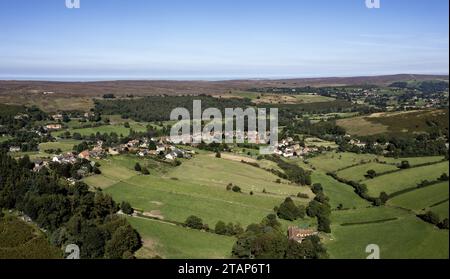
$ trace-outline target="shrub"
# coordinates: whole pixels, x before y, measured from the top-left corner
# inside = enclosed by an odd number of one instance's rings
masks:
[[[440,223],[440,219],[438,215],[436,213],[429,211],[424,214],[417,216],[420,218],[425,221],[434,225],[438,225]]]
[[[133,214],[134,210],[130,204],[130,203],[124,201],[124,202],[121,203],[120,207],[123,213],[129,215]]]
[[[138,163],[136,163],[134,167],[135,171],[136,171],[140,172],[142,169],[141,165]]]
[[[302,206],[297,207],[291,198],[286,198],[284,202],[277,208],[276,212],[278,217],[285,220],[293,221],[299,218],[304,218],[305,214],[305,208]]]
[[[372,169],[370,170],[368,170],[366,175],[364,176],[371,179],[372,179],[376,177],[377,175],[376,171]]]
[[[240,187],[235,185],[235,186],[232,187],[232,191],[238,193],[242,192],[241,191],[241,188]]]
[[[185,226],[195,229],[196,229],[200,230],[204,228],[203,227],[202,219],[196,216],[192,215],[187,218],[185,222]]]

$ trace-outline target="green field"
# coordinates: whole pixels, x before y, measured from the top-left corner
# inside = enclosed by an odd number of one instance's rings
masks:
[[[96,134],[97,132],[102,134],[107,133],[107,134],[114,133],[118,135],[128,136],[131,129],[138,132],[146,132],[146,125],[144,124],[134,122],[130,122],[130,128],[125,128],[123,124],[109,125],[103,125],[98,127],[86,128],[71,128],[64,130],[57,131],[52,133],[53,136],[58,137],[68,131],[72,134],[74,133],[78,133],[82,136],[88,136],[92,134]]]
[[[417,211],[428,209],[432,206],[444,200],[449,198],[449,182],[443,182],[438,184],[423,188],[418,189],[395,197],[391,199],[388,203],[397,206],[410,209]],[[448,212],[448,206],[447,209]]]
[[[414,187],[418,184],[425,180],[433,181],[440,177],[444,173],[449,173],[449,161],[421,167],[412,168],[389,174],[376,177],[376,178],[364,181],[363,183],[367,185],[369,195],[373,196],[377,196],[383,191],[389,194],[409,188]]]
[[[362,199],[355,193],[353,188],[348,185],[339,182],[335,180],[331,177],[319,171],[315,171],[312,175],[312,179],[313,183],[321,183],[324,189],[325,194],[330,198],[330,204],[333,209],[337,207],[341,204],[345,208],[358,208],[370,206],[369,202]]]
[[[177,167],[150,159],[144,159],[131,155],[114,156],[100,161],[102,174],[85,178],[89,185],[102,188],[119,202],[128,201],[137,209],[153,217],[159,217],[162,221],[130,217],[130,222],[143,235],[144,247],[136,254],[143,259],[159,256],[165,258],[228,258],[235,239],[176,226],[164,220],[183,222],[190,215],[197,215],[212,229],[218,221],[240,223],[243,227],[260,220],[268,214],[287,196],[293,196],[300,192],[306,193],[311,199],[313,195],[308,187],[295,186],[284,180],[276,184],[278,177],[265,170],[278,167],[273,162],[225,152],[221,158],[215,158],[213,153],[202,151],[189,160],[182,160],[182,165]],[[443,183],[405,193],[390,200],[386,206],[374,207],[367,201],[359,197],[350,186],[339,182],[327,175],[326,171],[338,171],[339,176],[353,180],[363,180],[371,191],[385,191],[389,193],[415,186],[424,179],[435,180],[444,172],[448,172],[448,162],[440,162],[443,157],[406,158],[412,166],[433,162],[438,163],[401,170],[395,165],[405,160],[372,155],[328,152],[312,159],[306,163],[301,160],[289,160],[308,170],[312,170],[312,183],[321,183],[332,207],[332,234],[322,236],[331,258],[367,258],[366,246],[370,244],[380,245],[382,258],[448,258],[448,237],[448,231],[440,230],[415,216],[425,207],[439,214],[442,218],[448,215],[448,183]],[[145,177],[133,170],[136,161],[149,168],[151,175]],[[290,225],[315,225],[316,220],[307,219],[294,222],[281,221],[284,228]],[[373,169],[380,173],[395,171],[369,180],[364,180],[367,169]],[[241,187],[242,193],[227,191],[225,186],[230,183]],[[258,163],[261,168],[242,163],[241,159]],[[310,200],[294,198],[296,204],[306,204]],[[346,210],[337,210],[340,205]]]
[[[85,180],[90,186],[103,188],[118,201],[127,200],[136,208],[162,217],[166,219],[183,222],[188,216],[193,215],[200,216],[209,226],[214,226],[217,221],[238,222],[245,226],[251,223],[257,222],[268,214],[273,212],[273,207],[279,205],[288,195],[296,195],[300,192],[307,193],[312,199],[313,195],[308,187],[290,185],[285,181],[281,184],[276,183],[276,176],[267,171],[235,161],[215,158],[212,153],[196,155],[194,159],[184,160],[182,165],[178,167],[150,167],[151,176],[144,176],[137,173],[132,168],[139,158],[130,156],[118,156],[100,161],[102,175],[89,177]],[[243,194],[225,190],[229,182],[241,187]],[[309,200],[303,199],[295,199],[298,204],[306,204]],[[252,190],[254,195],[249,195]],[[145,161],[140,163],[145,165]],[[265,188],[266,193],[262,193]]]
[[[39,149],[42,154],[45,150],[54,150],[61,149],[63,153],[64,152],[67,152],[72,151],[74,146],[80,143],[82,141],[72,140],[60,140],[56,142],[51,142],[43,143],[39,144]]]
[[[62,258],[62,251],[55,247],[51,246],[43,233],[32,225],[28,224],[14,216],[7,216],[0,219],[0,259],[55,259]]]
[[[447,201],[436,206],[431,207],[430,210],[435,213],[438,214],[441,219],[448,218],[449,218],[449,202],[447,199]]]
[[[395,165],[383,164],[373,162],[371,163],[363,164],[342,170],[342,171],[337,172],[337,175],[342,178],[352,181],[359,181],[364,180],[366,179],[365,175],[366,175],[368,170],[375,170],[377,174],[380,174],[385,172],[398,170],[398,169]]]
[[[377,244],[380,248],[380,257],[383,259],[406,259],[413,258],[417,259],[438,258],[448,259],[449,255],[448,249],[449,241],[449,237],[448,230],[440,230],[433,226],[422,221],[414,215],[399,209],[382,207],[378,208],[372,208],[333,212],[332,231],[332,238],[326,241],[326,246],[331,258],[348,259],[365,259],[368,255],[365,251],[366,246],[370,244]],[[378,223],[342,226],[343,223],[368,222],[378,221]],[[395,220],[381,221],[387,219],[398,218]]]
[[[138,230],[143,239],[143,247],[136,254],[138,258],[152,258],[156,256],[169,259],[219,259],[230,258],[232,247],[235,242],[235,238],[226,236],[222,236],[190,229],[157,221],[148,219],[130,217],[128,220],[136,230]]]
[[[415,157],[409,158],[394,158],[374,155],[372,154],[359,154],[347,152],[328,152],[312,158],[308,161],[315,167],[326,172],[334,172],[346,168],[353,166],[371,162],[380,162],[390,164],[399,164],[405,160],[409,162],[411,166],[421,165],[422,164],[434,162],[439,162],[443,160],[444,156]]]

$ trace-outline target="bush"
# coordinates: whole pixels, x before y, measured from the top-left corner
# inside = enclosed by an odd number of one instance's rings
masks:
[[[443,173],[439,178],[440,181],[449,181],[449,176],[445,173]]]
[[[447,218],[445,219],[440,223],[439,223],[438,227],[441,229],[447,229],[448,231],[449,227],[449,219]]]
[[[312,192],[317,195],[319,193],[323,192],[323,188],[321,184],[319,183],[315,183],[311,188]]]
[[[136,163],[134,167],[135,171],[136,171],[140,172],[142,169],[141,165],[138,163]]]
[[[232,191],[237,193],[241,193],[241,188],[240,187],[235,185],[235,186],[232,187]]]
[[[285,220],[293,221],[299,218],[304,218],[306,209],[302,206],[297,207],[291,198],[286,198],[284,202],[277,208],[276,212],[278,217]]]
[[[226,224],[222,221],[218,221],[215,227],[215,230],[214,230],[216,234],[222,235],[226,235],[227,233],[227,229]]]
[[[371,179],[372,179],[376,177],[377,175],[376,171],[372,169],[370,170],[368,170],[366,175],[364,176]]]
[[[401,169],[407,169],[411,167],[409,161],[405,161],[407,160],[403,161],[402,161],[399,167]]]
[[[298,193],[297,196],[299,198],[305,199],[309,199],[309,196],[307,194],[303,193]]]
[[[200,230],[203,229],[203,224],[202,219],[196,216],[192,215],[187,218],[185,222],[185,226],[187,226],[187,227]]]
[[[130,203],[124,201],[124,202],[121,203],[120,207],[123,213],[129,215],[133,214],[134,210],[130,204]]]
[[[150,173],[148,169],[147,168],[143,168],[141,171],[142,174],[145,175],[149,175]]]
[[[438,225],[440,223],[440,219],[438,215],[436,213],[429,211],[424,214],[418,216],[426,222],[430,223],[434,225]]]
[[[221,158],[221,153],[219,152],[217,152],[215,156],[217,158]]]

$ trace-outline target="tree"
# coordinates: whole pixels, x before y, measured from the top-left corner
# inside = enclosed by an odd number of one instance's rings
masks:
[[[372,179],[376,177],[377,175],[376,171],[372,169],[370,170],[368,170],[366,175],[364,175],[368,178]]]
[[[418,216],[425,221],[434,225],[438,225],[440,222],[440,220],[439,215],[431,211],[429,211],[424,214]]]
[[[227,229],[226,224],[222,221],[218,221],[215,227],[215,230],[214,230],[216,234],[222,235],[226,235],[227,233]]]
[[[138,163],[136,163],[134,167],[135,171],[141,172],[142,168],[140,164]]]
[[[381,204],[385,204],[388,200],[389,199],[389,195],[385,192],[381,192],[379,198],[381,202]]]
[[[130,203],[124,201],[122,202],[120,207],[123,213],[128,215],[132,215],[134,211],[134,210],[130,204]]]
[[[117,229],[113,234],[111,239],[106,244],[106,257],[112,259],[120,259],[124,258],[129,257],[129,253],[133,253],[139,249],[142,246],[140,238],[136,231],[129,225],[125,225],[127,226],[122,226]]]
[[[447,173],[443,173],[439,178],[440,181],[449,181],[449,177]]]
[[[202,219],[196,216],[194,216],[192,215],[187,218],[185,222],[185,226],[195,229],[201,230],[203,227]]]
[[[328,216],[319,216],[318,219],[318,231],[324,232],[327,233],[331,233],[331,222]]]
[[[440,223],[439,223],[438,227],[441,229],[447,229],[448,231],[449,227],[449,220],[450,219],[446,218]]]
[[[403,160],[405,161],[402,161],[399,167],[401,169],[407,169],[411,167],[409,161]]]
[[[241,191],[241,188],[240,187],[235,185],[235,186],[232,187],[232,191],[238,193],[242,192]]]
[[[299,218],[304,218],[305,212],[305,208],[301,206],[297,207],[291,198],[287,197],[285,200],[278,208],[276,213],[279,218],[286,220],[293,221]]]
[[[323,188],[321,184],[319,183],[314,183],[316,184],[312,185],[311,189],[314,194],[319,194],[317,193],[323,192]]]

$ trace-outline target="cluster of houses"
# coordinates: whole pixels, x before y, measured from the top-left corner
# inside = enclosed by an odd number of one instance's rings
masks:
[[[207,136],[209,141],[213,142],[222,142],[224,138],[232,138],[239,142],[239,140],[243,142],[247,141],[248,142],[258,144],[265,144],[269,142],[270,131],[265,134],[260,133],[257,131],[244,131],[236,130],[234,131],[214,131],[209,134],[201,133],[194,132],[191,136],[191,134],[181,135],[178,137],[173,137],[172,139],[166,138],[165,141],[169,143],[176,144],[189,144],[195,147],[198,143],[202,142],[206,142]]]
[[[168,138],[163,137],[158,140],[154,138],[148,139],[149,138],[144,138],[140,140],[132,140],[125,144],[120,145],[116,148],[110,148],[108,153],[111,155],[117,155],[121,153],[126,153],[130,152],[135,153],[140,157],[151,156],[164,156],[166,160],[172,161],[178,158],[191,158],[195,153],[194,151],[186,150],[181,149],[175,146]],[[149,148],[151,144],[153,148]],[[156,143],[154,145],[149,143]]]
[[[307,155],[311,153],[318,152],[319,150],[318,148],[314,147],[301,146],[299,142],[294,141],[294,139],[290,137],[287,138],[280,141],[274,151],[274,154],[285,157],[286,158],[298,157],[302,157]]]

